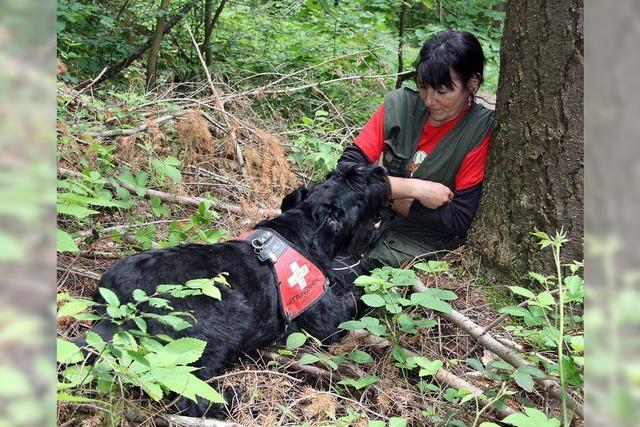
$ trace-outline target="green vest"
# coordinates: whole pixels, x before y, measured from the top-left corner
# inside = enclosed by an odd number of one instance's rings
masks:
[[[437,251],[454,249],[462,243],[464,236],[454,236],[441,231],[429,228],[387,210],[384,214],[380,229],[380,236],[373,246],[368,249],[362,260],[363,267],[370,269],[386,265],[399,267],[406,262],[419,257],[433,257]],[[428,115],[428,110],[416,91],[405,87],[386,94],[384,101],[384,125],[385,147],[383,153],[383,164],[392,176],[408,177],[407,167],[413,158]],[[491,128],[493,120],[493,112],[479,104],[474,104],[469,111],[460,120],[442,139],[414,172],[412,177],[442,183],[454,191],[456,174],[468,153],[478,146]]]

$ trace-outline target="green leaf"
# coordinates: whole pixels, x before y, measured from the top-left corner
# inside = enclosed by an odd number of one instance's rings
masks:
[[[438,360],[434,360],[429,363],[429,364],[422,366],[418,374],[420,377],[427,376],[432,376],[436,375],[438,371],[442,368],[443,364],[442,361]]]
[[[120,302],[117,296],[114,292],[107,288],[100,287],[99,289],[98,289],[101,296],[103,297],[107,304],[115,307],[119,307],[120,306]]]
[[[107,315],[111,317],[113,319],[118,319],[123,318],[126,314],[125,312],[118,307],[113,306],[109,304],[106,308]]]
[[[375,308],[384,306],[386,302],[382,296],[375,294],[366,294],[362,296],[361,295],[361,300],[367,305]]]
[[[447,303],[422,292],[420,292],[411,294],[411,301],[414,303],[426,308],[445,313],[450,313],[452,310],[451,306]]]
[[[133,320],[136,325],[140,330],[141,332],[146,333],[147,333],[147,326],[146,322],[143,318],[137,317],[136,316]]]
[[[165,315],[157,317],[158,321],[173,328],[174,330],[178,332],[188,328],[192,326],[190,323],[177,316],[171,315]]]
[[[352,330],[363,328],[364,326],[361,321],[351,320],[353,321],[348,321],[340,323],[338,326],[338,328],[351,331]]]
[[[220,300],[221,300],[221,294],[220,290],[213,284],[209,286],[201,289],[201,290],[203,294],[215,299]]]
[[[57,204],[56,208],[58,214],[67,215],[75,217],[79,219],[82,219],[88,216],[93,215],[99,213],[98,211],[92,210],[84,206],[77,205],[63,204]]]
[[[351,379],[351,378],[343,380],[338,382],[338,384],[350,386],[358,390],[368,386],[378,381],[378,377],[374,375],[362,377],[357,380]]]
[[[77,252],[80,250],[76,244],[70,234],[58,228],[57,227],[56,236],[56,248],[57,252]]]
[[[453,292],[449,290],[445,290],[436,288],[427,288],[423,293],[439,299],[442,300],[455,300],[457,299],[457,295]]]
[[[78,346],[68,341],[57,338],[57,362],[67,364],[77,363],[84,360],[83,354]]]
[[[79,299],[75,299],[66,303],[58,309],[57,316],[58,319],[64,317],[71,316],[76,317],[74,316],[86,310],[90,306],[94,303],[91,301]]]
[[[480,424],[480,427],[500,427],[500,426],[494,423],[488,422],[484,422]]]
[[[537,299],[540,304],[544,306],[548,306],[553,305],[555,304],[555,300],[553,296],[550,292],[546,291],[544,291],[538,295]]]
[[[534,366],[530,365],[523,365],[518,368],[519,373],[520,372],[526,373],[534,377],[538,378],[542,378],[546,375],[541,370]]]
[[[570,338],[570,343],[573,350],[579,353],[583,353],[584,351],[584,336],[574,336]]]
[[[152,399],[156,401],[160,401],[163,397],[163,393],[162,388],[158,385],[152,382],[141,382],[141,384],[140,384],[142,388]]]
[[[381,278],[366,275],[362,275],[355,279],[354,284],[361,286],[363,286],[377,284],[381,285],[385,283],[385,280],[379,279]]]
[[[417,332],[416,326],[415,322],[412,317],[403,313],[398,316],[397,321],[401,331],[408,333],[412,333],[413,334]]]
[[[548,279],[544,276],[540,274],[533,272],[529,272],[529,276],[536,280],[539,283],[543,285],[546,283],[547,283]]]
[[[533,392],[533,380],[531,375],[518,369],[513,375],[516,383],[523,389],[528,392]]]
[[[528,299],[535,299],[535,294],[531,291],[522,287],[518,286],[508,286],[509,289],[515,294],[523,296]]]
[[[140,289],[134,289],[133,293],[132,294],[135,301],[138,302],[142,301],[148,298],[146,292]]]
[[[162,353],[175,354],[177,357],[175,363],[179,365],[185,365],[193,363],[200,359],[206,346],[206,342],[205,341],[193,338],[180,338],[164,346]]]
[[[305,344],[307,338],[305,334],[298,332],[296,332],[289,335],[286,342],[286,347],[291,350],[294,349],[298,348]]]
[[[397,346],[393,346],[392,353],[393,358],[397,361],[404,364],[405,363],[407,358],[407,353],[406,351],[403,347],[395,345]]]
[[[174,392],[182,395],[196,402],[196,396],[202,397],[213,403],[226,403],[223,397],[214,389],[209,385],[192,374],[183,370],[179,370],[175,367],[171,368],[157,368],[151,371],[147,375],[142,378],[143,382],[153,381],[159,383]]]
[[[372,363],[373,359],[369,354],[363,351],[358,350],[354,350],[349,354],[347,356],[348,359],[356,363],[361,364]]]
[[[170,310],[172,307],[169,300],[163,298],[151,297],[153,298],[149,298],[148,302],[151,307],[158,308],[164,308]]]
[[[315,363],[319,361],[320,359],[317,355],[311,354],[305,354],[299,359],[298,363],[302,365],[314,364]]]
[[[184,286],[181,285],[163,284],[156,286],[156,292],[159,293],[164,293],[180,289]]]
[[[531,313],[526,308],[517,306],[507,306],[500,309],[498,313],[504,313],[516,316],[523,317],[531,316]]]
[[[407,425],[407,421],[403,418],[395,417],[391,417],[389,420],[389,427],[406,427]]]
[[[467,364],[468,364],[475,370],[479,372],[483,372],[485,371],[484,366],[479,360],[472,358],[468,358],[467,360]]]
[[[102,338],[96,333],[92,331],[88,331],[85,336],[85,340],[86,344],[92,347],[101,353],[105,349],[106,345],[106,344]]]
[[[548,419],[544,413],[537,409],[525,407],[525,411],[526,415],[519,413],[510,415],[501,421],[505,423],[518,427],[560,427],[560,421],[554,418]]]
[[[449,271],[448,263],[445,261],[441,261],[431,260],[427,262],[419,263],[415,264],[414,267],[426,272],[432,273]]]

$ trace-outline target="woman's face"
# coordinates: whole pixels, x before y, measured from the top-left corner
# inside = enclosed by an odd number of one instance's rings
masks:
[[[420,97],[429,110],[429,115],[428,119],[431,124],[438,126],[443,124],[457,116],[468,104],[470,95],[469,91],[464,87],[460,79],[456,78],[452,73],[453,90],[443,86],[436,88],[427,85],[419,88],[419,93]]]

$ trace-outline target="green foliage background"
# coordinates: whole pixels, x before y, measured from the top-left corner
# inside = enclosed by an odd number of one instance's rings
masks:
[[[398,28],[400,1],[377,0],[367,1],[263,1],[249,0],[242,2],[229,2],[224,8],[212,36],[213,72],[239,89],[255,87],[277,78],[276,74],[286,74],[313,66],[307,77],[316,82],[356,75],[384,75],[397,73]],[[58,4],[58,55],[70,68],[62,79],[73,84],[97,75],[105,66],[111,66],[125,58],[152,35],[157,15],[158,4],[139,0],[123,1],[84,1],[60,0]],[[500,39],[504,14],[501,10],[504,2],[499,0],[482,0],[437,2],[433,0],[406,0],[408,10],[404,40],[404,71],[411,69],[421,45],[430,35],[445,28],[453,28],[471,31],[481,40],[487,58],[485,91],[495,92],[498,76]],[[162,39],[158,71],[164,78],[182,82],[192,80],[202,70],[182,21]],[[326,91],[327,96],[337,103],[348,119],[361,123],[367,119],[385,91],[394,85],[396,77],[388,77],[382,81],[366,80],[355,86],[344,83],[329,85]],[[273,107],[283,114],[297,114],[299,109],[311,118],[317,105],[307,102],[300,103],[284,95]],[[200,42],[204,37],[204,1],[195,5],[184,19]],[[124,71],[114,85],[136,86],[144,84],[144,62],[139,61]],[[186,2],[173,1],[168,16],[173,16]],[[326,61],[335,57],[342,57],[338,60]]]

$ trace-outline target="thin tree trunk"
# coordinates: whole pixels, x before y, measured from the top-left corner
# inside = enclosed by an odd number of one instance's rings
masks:
[[[398,76],[396,82],[396,89],[400,88],[404,80],[401,74],[403,71],[403,57],[404,35],[408,8],[407,4],[405,0],[400,0],[399,27],[399,31],[398,35],[399,39],[398,50],[398,66],[397,70]]]
[[[148,90],[154,87],[156,83],[157,73],[156,74],[157,59],[167,21],[166,14],[167,13],[170,1],[168,0],[162,0],[159,10],[161,15],[157,17],[156,27],[155,30],[150,47],[146,73],[146,86]]]
[[[110,79],[116,76],[136,60],[142,57],[147,50],[151,47],[153,37],[148,40],[129,56],[112,67],[97,80],[94,84],[95,85]],[[173,16],[166,24],[163,31],[163,36],[170,32],[173,27],[194,7],[195,3],[192,1],[185,4],[176,15]]]
[[[508,1],[501,52],[500,77],[497,96],[495,125],[485,177],[482,201],[467,244],[481,257],[489,275],[501,279],[522,279],[531,271],[550,273],[555,271],[551,251],[540,251],[536,238],[529,234],[537,229],[553,234],[563,228],[571,241],[563,247],[563,258],[567,261],[583,259],[583,183],[584,179],[583,156],[583,68],[584,61],[583,4],[581,0],[554,2],[531,0],[526,2]]]
[[[207,6],[209,7],[209,11],[205,13],[207,21],[205,29],[205,36],[203,44],[203,49],[205,56],[205,62],[207,67],[211,65],[212,61],[212,51],[210,46],[212,33],[215,26],[218,20],[227,1],[228,0],[222,0],[215,13],[213,17],[209,19],[211,13],[212,5],[212,0],[207,0]]]

